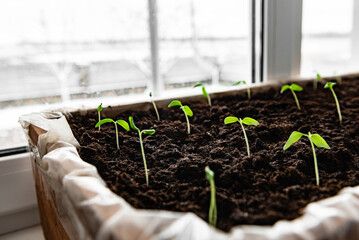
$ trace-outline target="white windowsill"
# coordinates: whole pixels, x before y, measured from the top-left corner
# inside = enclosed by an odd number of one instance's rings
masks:
[[[39,220],[36,197],[35,188],[31,166],[30,157],[30,153],[19,154],[0,158],[0,190],[1,194],[0,201],[0,235],[8,232],[13,231],[38,224]]]

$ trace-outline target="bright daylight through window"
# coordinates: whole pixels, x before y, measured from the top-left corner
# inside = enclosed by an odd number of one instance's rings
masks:
[[[124,95],[133,95],[137,99],[145,99],[153,85],[149,14],[148,1],[113,0],[109,1],[59,0],[48,1],[44,0],[14,0],[3,2],[0,11],[0,81],[3,86],[0,90],[0,110],[1,114],[0,135],[0,150],[25,145],[26,141],[16,121],[20,115],[52,107],[73,106],[81,106],[96,107],[101,100],[106,105],[115,103],[114,97]],[[157,23],[158,34],[155,40],[158,44],[158,76],[162,90],[183,87],[190,87],[195,82],[204,82],[212,84],[230,84],[239,80],[250,82],[250,1],[220,0],[207,1],[203,0],[168,1],[161,0],[157,2]]]
[[[352,0],[333,0],[329,1],[325,0],[317,0],[315,1],[303,0],[302,45],[301,68],[301,75],[307,77],[314,77],[317,72],[325,76],[347,73],[357,71],[357,67],[359,62],[359,17],[353,13],[359,11],[359,2]]]

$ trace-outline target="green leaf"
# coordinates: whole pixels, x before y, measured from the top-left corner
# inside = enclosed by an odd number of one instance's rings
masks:
[[[259,122],[252,118],[246,117],[242,120],[242,124],[243,123],[247,125],[259,125]]]
[[[318,72],[317,74],[317,80],[322,81],[322,78],[320,74]]]
[[[194,116],[193,115],[193,113],[189,106],[185,105],[186,106],[181,107],[182,109],[185,113],[187,115],[190,117]]]
[[[246,81],[242,80],[240,81],[239,81],[233,84],[233,86],[239,85],[243,83],[244,84],[246,84]]]
[[[203,86],[203,84],[201,83],[199,83],[195,85],[194,84],[193,88],[200,87],[198,86]]]
[[[96,128],[100,126],[105,123],[111,122],[115,123],[115,121],[109,118],[105,118],[107,119],[103,119],[96,124],[95,127]]]
[[[226,124],[230,124],[236,122],[240,121],[239,120],[237,117],[229,116],[231,117],[227,117],[224,119],[224,123]]]
[[[103,110],[102,106],[102,102],[98,107],[97,109],[99,112]]]
[[[142,130],[142,132],[149,135],[153,135],[156,131],[152,129],[147,129],[149,130]]]
[[[286,85],[282,86],[280,93],[282,94],[282,93],[290,88],[290,86],[289,85]]]
[[[152,92],[151,93],[150,91],[149,96],[152,97]]]
[[[295,91],[301,91],[304,89],[302,87],[296,84],[291,84],[290,88]]]
[[[131,115],[129,118],[129,122],[132,129],[138,131],[139,131],[139,127],[138,129],[134,123],[133,118]]]
[[[334,82],[327,82],[324,87],[325,88],[331,88],[335,85],[337,84]]]
[[[115,122],[126,130],[129,131],[130,129],[129,125],[128,124],[125,120],[118,120]]]
[[[167,106],[169,107],[178,106],[182,106],[181,102],[178,100],[174,100]]]
[[[322,147],[328,149],[330,149],[329,145],[326,142],[319,134],[312,134],[314,135],[310,135],[310,137],[314,144],[318,147]]]
[[[210,181],[214,179],[214,173],[207,165],[205,168],[206,178]]]
[[[284,147],[283,146],[283,150],[285,150],[289,148],[292,144],[296,142],[304,135],[305,135],[305,134],[295,131],[293,131],[286,143]]]
[[[204,86],[202,88],[203,96],[207,98],[208,98],[208,95]]]

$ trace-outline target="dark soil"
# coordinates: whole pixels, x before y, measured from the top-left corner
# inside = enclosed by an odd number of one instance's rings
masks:
[[[305,91],[297,93],[302,109],[298,111],[290,91],[280,94],[278,88],[272,88],[262,94],[254,94],[252,100],[247,100],[245,92],[238,95],[212,100],[214,106],[208,107],[206,100],[183,102],[192,108],[194,115],[190,120],[192,133],[187,136],[184,113],[177,107],[159,109],[162,120],[157,122],[153,109],[149,112],[134,111],[121,114],[117,119],[126,119],[132,115],[139,129],[155,129],[156,133],[152,136],[144,135],[144,144],[149,172],[150,186],[146,186],[144,169],[137,131],[126,132],[119,128],[120,150],[116,149],[114,124],[109,123],[102,126],[101,131],[97,131],[94,127],[97,121],[97,113],[90,111],[85,118],[76,113],[69,121],[75,136],[81,144],[79,151],[81,158],[97,167],[100,174],[111,190],[121,196],[134,207],[144,209],[162,209],[184,212],[192,212],[207,221],[210,198],[210,189],[204,170],[207,165],[214,171],[218,212],[218,228],[227,231],[235,225],[244,224],[270,225],[281,219],[293,219],[301,215],[303,209],[308,203],[335,195],[342,187],[359,185],[359,92],[358,88],[359,78],[347,77],[342,84],[334,87],[341,104],[344,125],[339,125],[334,99],[329,89],[324,89],[322,84],[318,84],[318,90],[314,91],[311,83],[301,83]],[[316,186],[313,157],[308,138],[303,138],[285,151],[281,150],[292,131],[319,133],[327,142],[332,149],[316,148],[320,175],[320,187]],[[252,117],[261,123],[257,126],[245,126],[249,141],[252,157],[247,157],[245,142],[240,124],[224,125],[224,118],[231,115],[239,117]]]

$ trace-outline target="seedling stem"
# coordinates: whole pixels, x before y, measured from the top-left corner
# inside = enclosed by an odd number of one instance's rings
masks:
[[[316,180],[316,185],[319,186],[319,174],[317,160],[316,153],[314,145],[316,145],[318,147],[327,148],[325,149],[330,149],[329,145],[326,142],[319,134],[312,134],[309,132],[306,134],[295,131],[293,131],[283,148],[283,150],[284,150],[288,149],[291,145],[299,140],[302,136],[306,136],[309,140],[311,144],[314,160],[314,164]]]
[[[315,170],[316,182],[317,186],[319,186],[319,175],[317,161],[316,153],[314,145],[312,140],[311,137],[312,136],[310,132],[308,132],[309,137],[308,135],[308,137],[311,144],[312,150],[313,151],[314,163]]]
[[[180,108],[184,113],[186,118],[187,126],[187,133],[190,134],[190,124],[188,116],[191,117],[193,116],[193,112],[192,111],[188,105],[184,105],[183,107],[182,103],[178,100],[173,100],[168,106],[168,107],[179,106],[180,106]]]
[[[318,73],[317,74],[316,78],[313,82],[313,89],[317,90],[317,87],[318,81],[322,81],[323,80],[321,75]]]
[[[208,102],[208,105],[211,106],[212,106],[211,101],[210,95],[208,94],[206,90],[204,85],[201,83],[194,85],[194,88],[201,86],[202,86],[202,92],[204,97],[207,98]]]
[[[226,117],[224,121],[225,124],[236,123],[234,122],[239,122],[243,131],[244,136],[246,143],[248,157],[250,157],[250,153],[248,140],[245,129],[244,128],[243,124],[250,125],[259,125],[259,122],[252,118],[246,117],[242,120],[241,118],[234,117],[230,116],[232,117]]]
[[[146,162],[144,149],[143,145],[142,136],[142,131],[140,132],[139,130],[139,135],[141,150],[145,171],[146,183],[147,187],[149,184],[149,180],[147,166]]]
[[[155,132],[155,130],[151,129],[143,130],[141,131],[134,123],[133,118],[131,115],[129,118],[130,125],[132,129],[138,132],[139,136],[141,151],[142,156],[145,170],[146,185],[149,186],[149,180],[147,167],[145,155],[142,138],[142,133],[148,134],[149,135],[153,135]]]
[[[98,122],[102,121],[101,120],[101,112],[103,108],[102,107],[102,102],[98,107],[97,109],[98,113]],[[101,129],[99,125],[98,129],[100,132]]]
[[[104,119],[98,122],[95,126],[96,127],[98,127],[105,123],[111,122],[114,123],[116,132],[116,141],[117,149],[119,149],[119,144],[118,133],[118,129],[117,124],[123,127],[127,132],[129,129],[130,131],[129,126],[127,122],[123,120],[119,120],[115,121],[113,119],[107,118],[105,119]]]
[[[291,90],[289,91],[291,91],[296,103],[298,110],[301,110],[301,108],[297,97],[295,93],[295,91],[302,91],[303,89],[302,87],[296,84],[292,84],[290,85],[286,85],[282,86],[280,93],[282,94],[284,92],[289,89]]]
[[[205,168],[206,177],[210,184],[211,194],[210,204],[209,211],[209,224],[214,227],[216,226],[217,220],[217,213],[216,198],[216,194],[214,178],[214,174],[212,170],[207,166]]]
[[[326,88],[330,88],[331,91],[335,100],[337,110],[339,118],[340,124],[341,126],[342,122],[342,118],[339,102],[333,88],[333,86],[337,83],[333,82],[327,82],[325,86],[323,87]]]
[[[242,119],[241,118],[239,122],[241,126],[241,128],[242,128],[245,139],[247,149],[247,153],[250,158],[250,152],[248,140],[246,133],[246,132],[242,123]]]
[[[301,108],[297,97],[295,93],[292,89],[290,89],[294,97],[298,110],[301,110]]]
[[[334,72],[334,76],[336,76],[336,82],[340,85],[342,82],[342,78],[339,74],[338,76],[336,72]]]
[[[116,123],[115,123],[116,137],[117,150],[118,148],[119,150],[119,143],[118,132],[118,128]]]
[[[242,84],[245,84],[246,86],[246,81],[245,80],[241,80],[237,82],[232,85],[234,86]],[[251,98],[251,90],[248,86],[247,88],[247,92],[248,100],[252,99]]]
[[[187,124],[187,134],[190,134],[190,126],[189,119],[187,114],[185,114],[185,116]]]
[[[150,91],[149,95],[151,98],[152,103],[157,116],[158,121],[160,121],[160,117],[155,103],[153,99],[152,98],[152,94]]]

